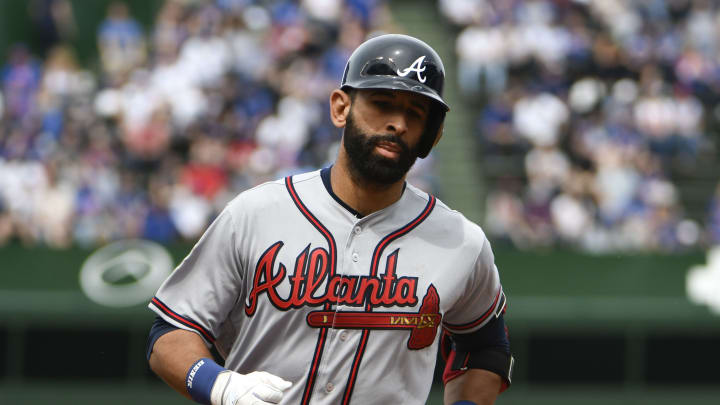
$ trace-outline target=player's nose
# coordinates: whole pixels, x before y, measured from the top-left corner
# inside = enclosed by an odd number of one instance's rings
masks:
[[[389,133],[400,136],[407,132],[408,128],[407,121],[405,114],[399,110],[395,110],[388,113],[385,126],[385,130]]]

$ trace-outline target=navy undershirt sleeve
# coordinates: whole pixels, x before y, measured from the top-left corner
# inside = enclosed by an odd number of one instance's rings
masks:
[[[147,351],[146,356],[148,361],[149,361],[154,345],[158,338],[165,334],[174,330],[179,329],[175,326],[169,323],[159,316],[156,316],[152,326],[148,337],[147,346]]]

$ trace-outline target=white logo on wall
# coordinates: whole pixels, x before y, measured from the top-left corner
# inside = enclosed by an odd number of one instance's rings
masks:
[[[414,61],[411,66],[402,70],[398,70],[396,73],[402,77],[406,76],[412,72],[416,72],[419,83],[425,83],[427,77],[421,76],[421,73],[425,71],[427,67],[421,67],[424,60],[426,56],[424,55]]]
[[[686,277],[686,288],[687,294],[691,302],[701,305],[706,305],[715,313],[720,315],[720,245],[707,252],[707,265],[703,266],[701,265],[692,267],[689,271]]]
[[[148,302],[161,284],[171,272],[173,268],[172,258],[164,247],[156,243],[143,240],[123,240],[112,243],[101,248],[90,255],[83,264],[80,271],[80,285],[84,293],[93,301],[99,304],[112,307],[127,307]]]

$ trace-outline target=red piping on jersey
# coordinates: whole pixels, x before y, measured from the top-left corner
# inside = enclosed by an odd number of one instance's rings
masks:
[[[445,323],[445,327],[455,330],[465,330],[470,329],[480,324],[488,318],[491,314],[495,312],[498,302],[503,295],[501,287],[497,293],[493,303],[487,311],[479,318],[469,323],[463,324],[455,324]]]
[[[336,244],[332,235],[328,229],[315,217],[303,203],[299,197],[294,187],[292,180],[292,176],[285,177],[285,184],[293,202],[303,215],[323,236],[327,240],[330,256],[330,260],[329,279],[333,277],[335,273],[336,263]],[[321,361],[327,334],[327,328],[321,328],[319,334],[315,350],[311,367],[309,371],[307,381],[302,398],[301,405],[305,405],[309,404],[316,379],[318,369]],[[331,304],[326,302],[324,310],[330,310]]]
[[[292,176],[288,176],[285,180],[286,186],[291,196],[294,203],[306,218],[322,234],[327,241],[329,245],[331,257],[331,271],[330,276],[334,275],[336,256],[335,242],[333,236],[307,208],[302,202],[296,192],[292,183]]]
[[[195,330],[201,334],[207,340],[211,343],[214,343],[215,341],[214,337],[203,327],[187,318],[183,317],[167,307],[165,304],[156,297],[151,298],[151,303],[165,314],[179,322]]]
[[[373,254],[373,258],[371,262],[370,277],[377,277],[378,263],[383,252],[390,243],[410,232],[426,219],[435,207],[436,199],[433,195],[429,195],[429,199],[423,211],[413,220],[401,228],[384,237],[376,247]],[[343,397],[342,405],[348,405],[350,400],[362,358],[368,341],[370,330],[366,328],[363,332],[354,360]],[[366,312],[372,312],[372,306],[369,302],[366,306]]]

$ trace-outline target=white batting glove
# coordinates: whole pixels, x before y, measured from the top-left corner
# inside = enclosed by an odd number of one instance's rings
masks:
[[[265,372],[254,372],[244,375],[228,370],[220,373],[215,381],[211,393],[211,401],[212,405],[268,405],[280,403],[284,395],[284,391],[291,387],[292,383],[272,374]]]

